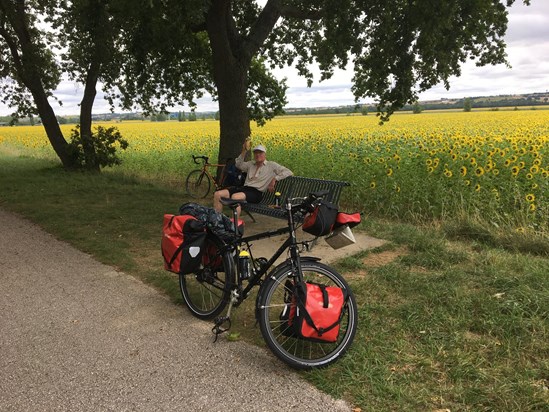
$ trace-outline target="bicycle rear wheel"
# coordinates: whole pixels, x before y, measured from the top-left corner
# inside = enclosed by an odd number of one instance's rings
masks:
[[[200,319],[212,319],[222,312],[229,300],[231,280],[234,275],[234,267],[231,256],[228,252],[222,255],[219,250],[220,245],[218,241],[209,236],[206,240],[205,249],[202,259],[201,267],[194,273],[179,276],[180,289],[185,303],[192,315]]]
[[[210,191],[211,183],[209,176],[202,170],[192,170],[189,174],[186,179],[185,187],[188,195],[193,198],[200,199],[206,197]]]
[[[329,267],[318,262],[302,260],[301,265],[305,281],[330,286],[335,286],[346,289],[349,297],[345,305],[340,327],[340,331],[337,341],[333,343],[313,341],[297,337],[288,331],[287,321],[282,320],[281,313],[291,300],[292,291],[287,286],[287,280],[293,283],[295,279],[290,265],[286,265],[268,277],[259,300],[259,323],[262,334],[268,346],[277,357],[292,367],[298,369],[308,369],[325,367],[339,359],[350,347],[356,333],[358,318],[356,301],[347,283],[342,276]]]

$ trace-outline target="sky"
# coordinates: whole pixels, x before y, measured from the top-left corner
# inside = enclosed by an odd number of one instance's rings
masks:
[[[471,61],[462,66],[462,76],[450,78],[450,88],[447,92],[442,83],[419,95],[420,101],[493,95],[512,94],[549,91],[549,0],[532,0],[529,7],[523,5],[521,0],[517,0],[514,6],[510,8],[508,30],[505,37],[510,68],[504,65],[478,67]],[[286,77],[289,88],[287,92],[288,108],[351,105],[355,103],[351,90],[352,71],[337,70],[331,79],[319,83],[316,80],[311,88],[306,87],[306,80],[298,76],[296,69],[288,68],[283,70],[276,70],[275,75],[279,78]],[[63,103],[63,107],[51,100],[54,111],[59,115],[78,114],[83,87],[70,81],[63,81],[54,93]],[[207,97],[197,100],[198,106],[197,111],[218,111],[217,104]],[[102,93],[99,89],[93,111],[94,114],[109,112],[109,106],[102,97]],[[0,115],[9,115],[12,110],[0,104]],[[177,107],[173,110],[189,110],[185,107]],[[361,101],[366,104],[372,101]]]

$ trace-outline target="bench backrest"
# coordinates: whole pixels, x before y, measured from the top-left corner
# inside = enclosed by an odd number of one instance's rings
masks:
[[[304,197],[313,192],[321,190],[329,190],[329,195],[325,197],[325,199],[337,205],[342,191],[343,187],[350,186],[348,182],[318,179],[298,176],[291,176],[278,182],[276,186],[275,191],[281,192],[281,201],[284,202],[287,197]],[[275,203],[275,192],[267,192],[264,193],[261,204],[272,205]]]

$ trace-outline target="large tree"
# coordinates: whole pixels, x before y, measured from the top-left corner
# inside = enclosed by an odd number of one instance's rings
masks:
[[[51,50],[52,39],[43,31],[39,29],[39,15],[56,6],[56,2],[31,2],[8,0],[0,0],[0,77],[3,81],[0,90],[0,94],[3,102],[16,109],[16,115],[30,115],[39,114],[50,142],[56,153],[66,167],[72,166],[72,160],[68,150],[68,144],[63,136],[53,109],[48,100],[59,83],[61,75],[61,70]]]
[[[460,76],[460,65],[468,59],[475,59],[479,65],[505,63],[505,44],[503,38],[507,28],[507,10],[516,0],[324,0],[313,2],[302,0],[270,0],[261,2],[244,0],[217,0],[201,1],[152,0],[131,15],[133,31],[127,33],[125,77],[119,95],[127,108],[136,102],[146,106],[154,96],[163,96],[162,104],[193,100],[197,92],[209,91],[219,102],[220,128],[220,160],[237,155],[241,144],[250,132],[249,121],[255,120],[261,123],[281,112],[285,103],[286,84],[270,75],[269,69],[294,65],[310,85],[313,80],[312,64],[317,63],[320,69],[320,80],[330,78],[335,68],[346,68],[350,62],[354,69],[352,90],[357,99],[371,97],[376,98],[383,119],[405,104],[415,102],[419,93],[443,81],[448,88],[450,75]]]
[[[417,94],[441,82],[449,88],[449,77],[460,74],[460,65],[470,58],[482,65],[505,63],[505,44],[503,38],[507,28],[507,10],[516,0],[322,0],[315,2],[300,0],[150,0],[138,2],[130,0],[0,0],[0,76],[15,79],[10,85],[20,108],[35,107],[42,119],[54,148],[65,165],[66,145],[47,99],[60,79],[60,67],[71,73],[71,77],[86,84],[82,108],[82,138],[88,133],[86,114],[90,113],[97,81],[102,81],[112,104],[118,101],[123,108],[141,107],[148,111],[164,109],[176,103],[190,102],[208,92],[219,101],[220,133],[219,160],[236,156],[244,139],[250,134],[250,119],[261,123],[284,111],[286,83],[274,78],[269,69],[294,65],[310,85],[313,81],[312,64],[317,63],[320,69],[320,80],[329,78],[336,67],[345,68],[351,63],[354,69],[352,89],[357,99],[374,96],[384,119],[399,107],[417,100]],[[39,15],[50,15],[52,21],[59,21],[61,39],[69,50],[64,56],[71,63],[60,66],[49,52],[47,39],[35,24]]]
[[[15,109],[14,116],[39,115],[51,144],[62,163],[68,169],[83,168],[98,171],[100,166],[114,162],[110,146],[115,141],[121,141],[120,137],[113,129],[100,129],[94,137],[92,130],[92,111],[98,80],[118,78],[120,65],[116,58],[121,30],[120,23],[125,3],[120,7],[116,1],[100,0],[0,0],[0,77],[3,81],[0,92],[3,102]],[[69,78],[84,85],[84,91],[80,106],[80,125],[73,133],[71,142],[67,141],[60,128],[49,98],[54,98],[53,92],[58,85],[63,73]]]

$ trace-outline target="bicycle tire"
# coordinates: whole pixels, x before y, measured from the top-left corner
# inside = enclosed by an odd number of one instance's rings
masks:
[[[302,260],[301,265],[305,281],[310,281],[328,286],[336,286],[346,289],[348,294],[348,300],[344,307],[344,314],[341,321],[339,337],[335,343],[321,343],[290,336],[284,336],[282,328],[285,324],[280,315],[282,310],[288,301],[288,293],[292,293],[285,286],[286,280],[295,278],[289,264],[282,266],[269,276],[263,286],[261,295],[258,301],[258,319],[261,332],[270,350],[281,360],[296,369],[305,370],[325,367],[336,361],[344,355],[351,345],[357,330],[358,316],[356,301],[352,292],[344,278],[333,269],[319,262]]]
[[[188,175],[186,179],[185,186],[187,194],[191,197],[197,199],[201,199],[206,197],[210,191],[211,186],[211,182],[209,176],[202,170],[192,170]]]
[[[223,255],[219,254],[220,242],[209,235],[206,240],[205,251],[202,257],[202,263],[200,268],[194,273],[179,276],[179,281],[181,293],[185,304],[193,316],[205,320],[213,319],[223,311],[229,301],[231,280],[234,276],[234,265],[229,251]]]

